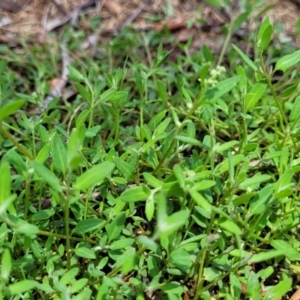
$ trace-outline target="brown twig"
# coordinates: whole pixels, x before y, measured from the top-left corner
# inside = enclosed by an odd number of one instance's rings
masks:
[[[143,10],[148,4],[149,0],[144,0],[128,18],[122,23],[119,29],[129,25],[134,21]]]

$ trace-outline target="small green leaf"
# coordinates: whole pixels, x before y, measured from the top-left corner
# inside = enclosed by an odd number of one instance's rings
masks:
[[[126,218],[126,216],[124,212],[122,212],[117,216],[116,216],[114,220],[109,224],[106,227],[108,238],[108,242],[115,240],[115,239],[119,238],[120,235],[123,229]]]
[[[256,72],[257,70],[258,72],[258,69],[254,62],[245,54],[244,54],[242,50],[240,50],[237,46],[233,45],[232,44],[233,49],[238,53],[245,62],[252,70]]]
[[[11,284],[8,286],[8,290],[11,295],[16,295],[20,296],[20,294],[27,292],[35,288],[37,284],[37,282],[33,280],[22,280],[22,281],[15,283]]]
[[[144,179],[146,180],[148,184],[155,188],[158,188],[163,186],[163,182],[162,182],[152,175],[152,174],[144,172],[143,175]]]
[[[240,80],[240,76],[236,76],[224,80],[217,83],[216,86],[209,88],[204,95],[205,99],[207,99],[211,102],[214,102],[221,97],[226,94],[234,88]]]
[[[22,175],[26,173],[28,169],[25,162],[21,156],[13,149],[10,149],[5,156],[6,157],[7,157],[10,164],[15,168],[19,175]]]
[[[42,164],[46,161],[49,156],[50,150],[51,146],[50,148],[50,143],[48,143],[44,145],[40,150],[37,155],[35,159],[36,161]]]
[[[61,171],[64,175],[66,174],[67,166],[67,153],[65,145],[62,141],[61,137],[56,134],[55,134],[52,140],[51,144],[51,148],[53,161],[53,165],[55,169]]]
[[[123,159],[116,156],[114,156],[113,159],[117,169],[119,170],[124,177],[125,179],[129,179],[133,174],[135,170],[135,166],[133,166],[130,164],[124,161]]]
[[[232,148],[236,145],[240,143],[237,141],[230,141],[228,142],[227,142],[223,144],[219,145],[219,143],[214,146],[214,151],[218,152],[216,153],[221,153],[226,151]]]
[[[290,119],[291,121],[295,121],[295,120],[299,119],[300,115],[299,116],[300,106],[300,96],[298,96],[295,100],[292,108],[290,114]]]
[[[250,264],[262,262],[266,262],[268,260],[272,259],[276,257],[283,256],[285,255],[285,251],[283,250],[268,250],[270,251],[262,252],[258,253],[253,255],[248,262]]]
[[[142,186],[136,186],[138,187],[133,187],[126,190],[122,193],[120,197],[122,201],[127,202],[134,202],[144,200],[146,200],[150,194],[150,191],[148,191],[144,188],[147,188]]]
[[[79,190],[86,190],[95,184],[99,184],[103,182],[104,179],[110,175],[113,170],[115,166],[113,163],[109,162],[103,162],[103,163],[96,165],[93,166],[93,167],[82,174],[77,178],[75,188]]]
[[[264,174],[262,175],[259,173],[258,173],[253,176],[253,177],[245,179],[245,180],[238,186],[243,189],[248,189],[246,188],[252,187],[254,188],[261,183],[267,181],[271,179],[272,177],[269,175]]]
[[[85,247],[83,247],[82,246],[77,248],[76,247],[75,251],[74,251],[77,256],[89,259],[94,259],[96,258],[95,251],[89,248]]]
[[[275,71],[280,70],[284,72],[300,61],[300,50],[298,50],[292,53],[293,54],[286,55],[280,58],[277,62],[275,66]]]
[[[9,249],[4,249],[2,254],[1,265],[1,274],[2,278],[6,281],[8,281],[10,273],[11,273],[12,267],[12,260],[11,255]]]
[[[136,239],[130,238],[122,238],[122,239],[112,242],[112,245],[111,243],[110,248],[111,250],[115,250],[124,249],[134,244],[135,240]]]
[[[256,83],[246,95],[245,93],[246,109],[248,109],[254,107],[264,94],[268,85],[261,83]]]
[[[223,162],[216,166],[216,170],[215,171],[219,174],[221,174],[229,170],[229,161],[227,157]],[[245,157],[241,154],[238,154],[233,156],[233,164],[234,166],[240,163],[244,158]]]
[[[108,90],[101,94],[100,98],[100,102],[102,103],[107,102],[112,99],[116,92],[116,89],[112,87],[113,88],[108,89]]]
[[[88,278],[82,278],[80,279],[75,281],[72,285],[71,289],[71,293],[73,293],[73,294],[78,292],[86,286],[89,280]],[[91,299],[91,297],[90,296],[84,297],[79,297],[80,294],[78,294],[76,299]]]
[[[83,234],[87,232],[93,231],[98,229],[104,221],[100,219],[96,218],[92,218],[94,219],[87,219],[79,221],[75,228],[74,228],[73,232],[79,234]]]
[[[157,128],[155,130],[153,134],[153,138],[157,138],[161,135],[165,133],[168,126],[169,126],[171,119],[172,118],[166,118],[163,122],[159,124]]]
[[[153,197],[149,197],[146,201],[145,210],[145,214],[148,221],[151,221],[154,215],[155,205],[154,197],[152,196]]]
[[[82,82],[84,79],[83,75],[76,69],[73,66],[69,65],[68,65],[69,73],[67,77],[76,82]]]
[[[90,105],[91,103],[91,95],[89,91],[90,90],[88,90],[83,86],[79,83],[76,82],[74,85],[75,85],[75,87],[80,94],[82,96],[83,100],[87,101]]]
[[[7,161],[2,161],[0,165],[0,183],[1,181],[0,188],[0,205],[2,205],[7,199],[11,194],[11,174],[10,167]]]
[[[79,152],[80,144],[77,128],[73,128],[68,141],[67,150],[67,160],[68,168],[72,170],[77,169],[79,165],[82,160],[81,156]]]
[[[233,25],[233,31],[235,31],[239,29],[242,24],[246,21],[250,13],[250,11],[247,11],[242,13],[234,20]]]
[[[251,214],[255,215],[260,214],[264,211],[268,204],[271,196],[273,192],[273,186],[271,185],[267,185],[260,191],[258,193],[250,202],[249,211],[250,209]]]
[[[30,237],[37,234],[39,232],[39,228],[36,225],[30,224],[24,220],[13,215],[8,215],[9,218],[11,222],[10,224],[11,226],[16,232],[24,234]]]
[[[281,250],[284,251],[284,254],[289,260],[294,261],[299,261],[300,259],[300,252],[295,249],[287,242],[283,240],[274,240],[271,242],[271,246],[277,250]]]
[[[179,136],[175,136],[176,139],[186,144],[194,145],[197,146],[201,146],[201,142],[200,141],[196,139],[191,137],[178,135]]]
[[[23,100],[16,100],[9,102],[1,107],[0,108],[0,121],[1,121],[8,116],[15,113],[16,111],[24,105],[25,101]]]
[[[231,233],[236,235],[240,235],[241,233],[241,229],[232,221],[225,218],[219,218],[221,219],[217,219],[216,223],[222,228],[227,231]]]
[[[162,238],[168,236],[179,229],[179,228],[185,224],[191,212],[187,209],[185,209],[174,213],[165,219],[166,218],[161,218],[163,219],[158,218],[158,226],[159,234],[160,232]]]
[[[212,207],[210,203],[201,195],[203,194],[201,194],[196,191],[192,189],[193,190],[189,190],[189,192],[192,198],[197,204],[198,205],[203,208],[206,212],[211,213],[212,209]]]
[[[185,178],[182,170],[179,164],[178,164],[176,165],[175,165],[173,169],[174,173],[174,174],[176,177],[180,187],[183,189],[184,189],[185,185]]]
[[[66,285],[72,281],[77,275],[79,271],[79,269],[80,268],[77,267],[73,268],[69,270],[61,277],[60,282],[65,285]]]
[[[275,300],[280,299],[288,293],[292,286],[292,278],[284,273],[283,274],[283,278],[278,284],[267,289],[264,299],[269,300]]]
[[[182,286],[181,286],[179,282],[169,282],[162,284],[160,287],[161,290],[166,293],[175,294],[181,295],[182,294],[184,290]]]
[[[164,83],[160,80],[158,80],[157,83],[157,89],[159,97],[164,101],[167,102],[169,97],[168,96],[166,89],[166,87],[165,83]]]
[[[50,171],[50,170],[40,163],[35,161],[32,162],[35,171],[55,190],[58,192],[61,192],[62,190],[59,179],[56,177],[54,173]]]
[[[273,27],[270,21],[269,17],[268,17],[266,18],[265,18],[260,27],[258,34],[258,38],[257,45],[261,52],[262,52],[266,49],[270,42],[272,38],[273,32]]]

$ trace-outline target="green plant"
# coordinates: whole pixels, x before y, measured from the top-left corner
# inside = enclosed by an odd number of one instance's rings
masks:
[[[0,296],[4,299],[144,299],[155,296],[162,299],[212,299],[279,299],[296,287],[293,277],[293,272],[299,272],[296,262],[300,260],[297,228],[299,224],[299,144],[300,116],[299,80],[295,66],[300,60],[299,51],[272,57],[275,52],[271,43],[274,29],[269,19],[264,19],[257,34],[256,57],[251,58],[236,45],[228,51],[229,68],[220,67],[223,58],[216,62],[210,49],[204,45],[200,53],[188,54],[188,47],[181,44],[176,63],[169,60],[170,52],[164,50],[162,42],[157,46],[160,33],[138,34],[126,29],[112,41],[105,54],[111,64],[101,64],[88,58],[69,67],[70,84],[78,91],[73,103],[53,101],[48,110],[40,116],[28,116],[27,106],[42,99],[26,95],[26,91],[17,94],[24,100],[7,101],[11,94],[5,84],[2,93],[3,102],[0,107],[1,156],[0,173],[0,251],[1,257],[0,280]],[[227,47],[233,32],[249,14],[250,10],[230,25]],[[65,37],[71,48],[81,44],[66,33]],[[150,50],[154,45],[157,52],[153,58]],[[9,78],[0,77],[3,82]]]

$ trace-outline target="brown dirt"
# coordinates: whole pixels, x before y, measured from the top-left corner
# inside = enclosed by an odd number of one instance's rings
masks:
[[[20,37],[26,37],[31,42],[50,43],[49,32],[57,33],[62,26],[69,22],[77,23],[83,29],[87,27],[91,17],[96,16],[102,17],[100,25],[95,31],[98,36],[116,33],[123,26],[130,25],[139,30],[153,29],[161,31],[165,25],[174,31],[179,41],[184,41],[192,36],[199,38],[194,38],[194,45],[197,49],[204,43],[212,49],[219,49],[223,42],[223,37],[219,38],[222,25],[229,21],[229,12],[225,9],[219,9],[210,7],[200,0],[191,0],[187,1],[177,0],[106,0],[100,1],[91,0],[0,0],[0,41],[4,43],[17,44]],[[296,31],[296,24],[300,14],[300,0],[269,0],[265,4],[275,6],[264,15],[269,15],[274,22],[281,22],[284,27],[283,37],[290,37],[296,45],[300,45],[300,39]],[[85,21],[78,19],[78,13],[84,13]],[[238,0],[232,0],[236,4]],[[239,12],[237,7],[236,12]]]

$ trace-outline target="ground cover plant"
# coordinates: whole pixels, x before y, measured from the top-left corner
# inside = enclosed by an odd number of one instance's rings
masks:
[[[300,162],[299,151],[300,105],[298,70],[300,51],[278,41],[278,30],[266,17],[255,34],[248,36],[249,49],[242,50],[237,43],[231,45],[233,34],[258,6],[258,0],[256,6],[245,4],[245,11],[227,24],[227,34],[222,53],[214,54],[205,44],[199,52],[190,52],[190,43],[177,44],[169,32],[137,32],[125,28],[91,59],[80,53],[68,67],[69,85],[76,89],[75,95],[68,101],[56,97],[45,110],[42,104],[49,90],[46,81],[57,74],[61,58],[58,50],[43,46],[36,47],[24,44],[25,57],[20,58],[11,48],[1,47],[0,165],[0,299],[279,299],[286,299],[296,291],[299,271],[299,176]],[[62,46],[71,52],[79,48],[83,34],[75,27],[70,26],[61,35]],[[165,44],[173,45],[174,50],[166,50]],[[39,108],[33,114],[30,108]]]

